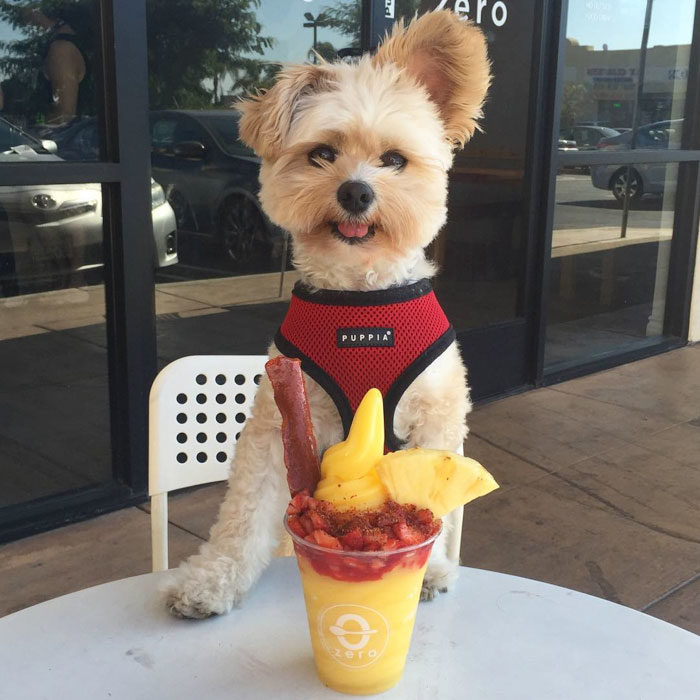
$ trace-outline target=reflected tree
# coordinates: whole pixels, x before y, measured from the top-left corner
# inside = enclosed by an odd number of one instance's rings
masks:
[[[361,43],[360,33],[361,29],[362,4],[360,0],[345,0],[323,8],[319,13],[318,17],[323,19],[319,23],[318,27],[328,27],[334,29],[348,38],[350,47],[359,47]],[[430,3],[423,0],[395,0],[395,17],[409,19],[413,17],[416,12],[424,12],[435,8],[437,4],[434,0]],[[331,56],[335,57],[335,48]]]
[[[268,87],[279,67],[257,58],[274,43],[272,38],[261,35],[262,28],[257,19],[256,9],[261,4],[259,0],[147,0],[150,100],[152,109],[173,108],[204,108],[218,105],[225,99],[222,87],[226,83],[227,99],[252,89]]]
[[[590,87],[582,83],[565,83],[563,87],[560,117],[560,125],[561,129],[568,129],[573,127],[581,118],[581,113],[590,111],[591,107],[595,104]]]
[[[271,84],[279,67],[262,59],[265,50],[273,45],[273,38],[262,35],[256,12],[261,0],[147,0],[147,21],[150,105],[152,109],[169,108],[204,108],[229,103],[236,96],[254,88],[265,88]],[[3,114],[23,126],[45,122],[51,105],[49,97],[42,85],[43,65],[53,30],[50,26],[38,26],[33,19],[36,12],[71,25],[87,67],[85,78],[80,82],[77,115],[94,115],[96,102],[95,70],[99,63],[96,53],[98,22],[96,15],[97,3],[92,0],[46,0],[39,2],[0,0],[0,21],[13,28],[19,38],[0,42],[0,72],[2,76]]]
[[[334,61],[337,57],[337,48],[330,42],[321,41],[316,43],[316,53],[323,59],[329,62]],[[307,57],[310,62],[313,62],[314,58],[314,52],[311,48],[308,53]]]

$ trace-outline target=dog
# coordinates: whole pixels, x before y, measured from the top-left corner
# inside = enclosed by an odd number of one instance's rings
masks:
[[[479,29],[448,11],[435,11],[415,19],[406,26],[398,22],[373,56],[365,55],[355,62],[286,66],[269,91],[240,102],[240,137],[261,156],[260,201],[270,219],[291,234],[294,266],[300,273],[306,303],[328,296],[400,294],[402,289],[417,289],[437,271],[424,251],[445,224],[448,175],[455,149],[463,147],[477,129],[491,78],[485,38]],[[241,601],[269,562],[282,534],[280,524],[289,496],[285,477],[279,415],[268,379],[263,377],[249,418],[237,444],[227,495],[206,544],[178,568],[166,589],[166,606],[176,617],[199,618],[228,612]],[[466,416],[471,409],[465,369],[453,335],[441,335],[442,346],[396,396],[388,429],[400,445],[459,450],[467,434]],[[307,373],[306,382],[319,452],[344,438],[349,404],[333,398],[320,374]],[[457,564],[446,556],[444,533],[434,546],[423,584],[423,600],[448,590],[457,575]],[[277,355],[288,337],[279,334],[269,353]]]

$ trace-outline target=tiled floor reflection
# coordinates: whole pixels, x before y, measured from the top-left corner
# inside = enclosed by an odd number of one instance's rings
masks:
[[[672,236],[676,168],[667,165],[668,186],[664,194],[645,196],[630,202],[627,218],[623,212],[623,205],[614,198],[611,192],[593,186],[592,174],[578,171],[564,172],[557,176],[555,213],[553,228],[545,354],[545,366],[550,369],[570,363],[584,362],[613,351],[621,352],[658,341],[663,332],[670,245]]]
[[[15,504],[109,480],[111,473],[110,456],[103,437],[109,434],[106,335],[104,313],[104,291],[102,284],[0,298],[0,362],[2,380],[0,388],[0,507]],[[206,352],[214,354],[264,354],[286,310],[288,296],[298,274],[287,272],[280,296],[280,274],[269,274],[160,284],[156,291],[158,362],[161,367],[179,356]]]

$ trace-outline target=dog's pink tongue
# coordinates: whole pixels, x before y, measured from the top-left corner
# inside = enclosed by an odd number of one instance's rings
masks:
[[[342,222],[337,224],[338,229],[342,235],[349,238],[356,237],[364,237],[368,232],[369,226],[366,224],[358,224],[346,222]]]

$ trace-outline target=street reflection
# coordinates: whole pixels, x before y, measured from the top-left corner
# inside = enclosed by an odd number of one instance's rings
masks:
[[[683,148],[684,116],[695,0],[675,2],[672,14],[660,0],[607,0],[593,5],[585,0],[570,0],[567,20],[564,75],[560,117],[559,160],[552,241],[545,363],[549,370],[654,342],[663,335],[670,248],[673,235],[678,165],[662,161],[664,151]],[[605,157],[594,165],[571,167],[569,154],[579,151],[594,152]],[[625,163],[624,153],[647,151],[662,158],[645,163]]]

